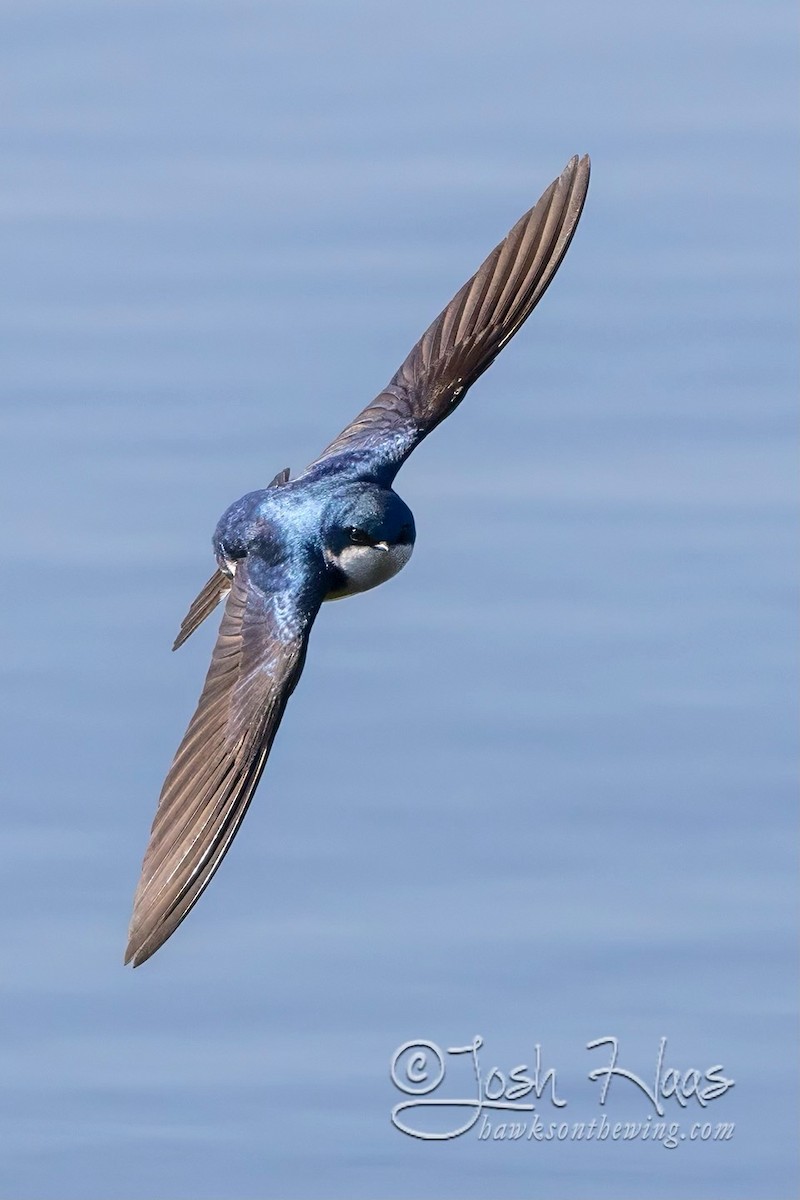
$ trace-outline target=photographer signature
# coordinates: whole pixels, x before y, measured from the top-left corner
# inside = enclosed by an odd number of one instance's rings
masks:
[[[485,1040],[477,1034],[469,1044],[441,1049],[434,1041],[414,1038],[398,1047],[391,1060],[391,1079],[397,1089],[409,1098],[393,1106],[391,1120],[395,1127],[408,1135],[426,1140],[448,1140],[461,1136],[473,1127],[485,1110],[525,1113],[533,1112],[543,1097],[556,1109],[564,1108],[568,1101],[560,1095],[556,1067],[543,1067],[541,1044],[535,1043],[531,1067],[524,1062],[505,1071],[495,1066],[484,1073],[479,1056]],[[592,1069],[587,1076],[590,1081],[600,1082],[599,1105],[606,1105],[612,1080],[624,1080],[643,1093],[659,1118],[665,1115],[665,1102],[674,1101],[683,1109],[693,1100],[703,1108],[734,1086],[734,1081],[724,1075],[722,1063],[702,1070],[666,1066],[667,1037],[660,1038],[652,1083],[620,1064],[619,1039],[608,1035],[586,1043],[588,1050],[609,1047],[610,1055],[606,1065]],[[465,1097],[449,1097],[438,1092],[447,1075],[446,1056],[469,1058],[475,1094]],[[434,1109],[466,1109],[466,1118],[461,1124],[443,1131],[424,1131],[408,1123],[411,1115]]]

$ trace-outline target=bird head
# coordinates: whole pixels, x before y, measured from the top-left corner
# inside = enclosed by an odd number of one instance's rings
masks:
[[[395,575],[410,559],[415,539],[414,518],[409,508],[393,491],[358,482],[343,489],[332,499],[327,511],[324,526],[325,556],[331,578],[327,599],[335,599],[375,587]]]

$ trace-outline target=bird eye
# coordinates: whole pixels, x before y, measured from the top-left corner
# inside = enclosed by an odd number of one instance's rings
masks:
[[[346,531],[352,543],[358,545],[372,545],[372,540],[364,530],[359,529],[356,527],[349,527]]]

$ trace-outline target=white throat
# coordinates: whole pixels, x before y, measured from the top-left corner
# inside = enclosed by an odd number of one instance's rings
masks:
[[[330,561],[345,575],[345,585],[327,595],[328,600],[341,598],[368,590],[379,585],[398,573],[411,557],[413,547],[411,543],[390,545],[386,548],[378,546],[348,545],[337,555],[330,555]]]

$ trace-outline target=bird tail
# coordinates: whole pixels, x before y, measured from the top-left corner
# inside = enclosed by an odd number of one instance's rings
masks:
[[[181,624],[178,634],[172,647],[173,651],[180,647],[229,592],[232,585],[232,577],[221,570],[217,569],[201,590],[191,605]]]
[[[231,589],[232,583],[231,575],[218,569],[207,582],[193,602],[182,622],[177,636],[172,647],[173,651],[179,648],[226,596]],[[290,468],[285,468],[277,474],[267,487],[271,488],[285,484],[290,479]]]

